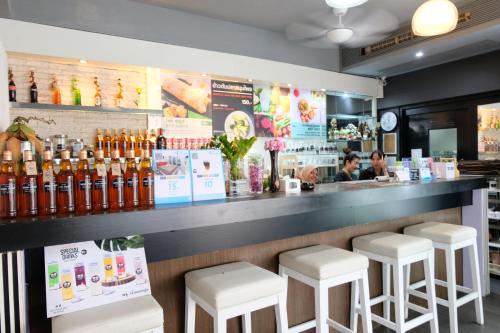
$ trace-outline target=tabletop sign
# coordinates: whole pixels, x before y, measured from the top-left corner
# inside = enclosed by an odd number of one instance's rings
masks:
[[[102,305],[151,294],[146,259],[144,249],[144,238],[139,235],[126,237],[52,246],[44,247],[47,318],[65,314]]]
[[[445,165],[445,173],[446,179],[454,179],[455,177],[455,169],[456,167],[454,162],[446,162]]]
[[[155,204],[161,204],[188,202],[192,201],[190,163],[188,150],[153,150],[153,169],[155,173]]]
[[[224,172],[221,153],[218,149],[208,149],[204,150],[191,150],[190,153],[191,171],[192,177],[193,199],[195,201],[221,199],[226,197]]]
[[[430,173],[430,169],[431,168],[425,167],[419,169],[419,179],[422,180],[432,180],[431,171]]]

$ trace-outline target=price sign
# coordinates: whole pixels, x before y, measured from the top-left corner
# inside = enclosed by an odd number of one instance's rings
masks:
[[[156,204],[160,204],[186,202],[192,201],[191,184],[191,176],[189,156],[188,150],[153,150],[153,168],[155,172],[155,200]]]
[[[223,170],[222,158],[220,150],[194,150],[190,151],[191,167],[193,194],[193,200],[195,201],[219,199],[226,197],[224,173]]]

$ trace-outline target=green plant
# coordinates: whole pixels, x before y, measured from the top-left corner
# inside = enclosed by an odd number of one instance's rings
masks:
[[[214,136],[208,146],[210,148],[216,148],[220,149],[225,158],[229,161],[230,165],[230,176],[231,180],[239,180],[242,176],[239,171],[238,166],[238,161],[243,159],[256,141],[256,137],[246,138],[234,138],[231,142],[226,134],[218,136]]]

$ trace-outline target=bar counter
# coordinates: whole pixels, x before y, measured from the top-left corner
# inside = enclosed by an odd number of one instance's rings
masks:
[[[26,249],[31,332],[44,332],[50,329],[50,321],[44,319],[43,268],[42,246],[139,234],[145,235],[145,246],[153,295],[164,308],[165,332],[183,332],[184,296],[184,274],[191,270],[240,260],[247,261],[272,271],[277,271],[279,253],[292,249],[318,244],[327,244],[351,250],[351,239],[356,236],[381,231],[401,232],[405,226],[429,220],[461,225],[466,215],[463,208],[478,206],[475,193],[488,186],[485,177],[461,177],[453,180],[418,181],[407,183],[379,183],[375,182],[323,184],[314,191],[292,195],[268,193],[256,196],[188,204],[158,206],[153,209],[81,216],[23,219],[4,221],[0,227],[0,252]],[[314,317],[313,291],[293,281],[289,285],[288,313],[290,326]],[[349,317],[349,286],[341,286],[329,294],[334,318],[346,324]],[[275,332],[273,308],[252,313],[254,332]],[[381,290],[380,266],[372,263],[369,270],[371,295],[378,295]],[[198,307],[197,316],[197,332],[212,332],[212,319]],[[228,332],[240,332],[240,322],[236,319],[228,321]],[[443,259],[438,254],[436,276],[444,278]],[[460,255],[457,261],[459,283],[462,275],[462,260]],[[421,275],[420,269],[414,269],[411,276]]]

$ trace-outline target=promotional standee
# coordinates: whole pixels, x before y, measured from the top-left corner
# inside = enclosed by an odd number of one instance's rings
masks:
[[[188,202],[192,201],[191,181],[191,176],[189,154],[189,150],[153,150],[153,169],[155,173],[155,200],[156,204],[160,204],[184,202]]]
[[[45,247],[44,251],[45,261],[47,317],[48,318],[102,305],[151,294],[146,259],[144,249],[144,238],[139,235],[120,238],[75,243]]]
[[[208,149],[206,150],[191,150],[190,155],[192,182],[193,201],[220,199],[225,198],[226,194],[224,172],[221,151],[217,149],[215,150]]]

